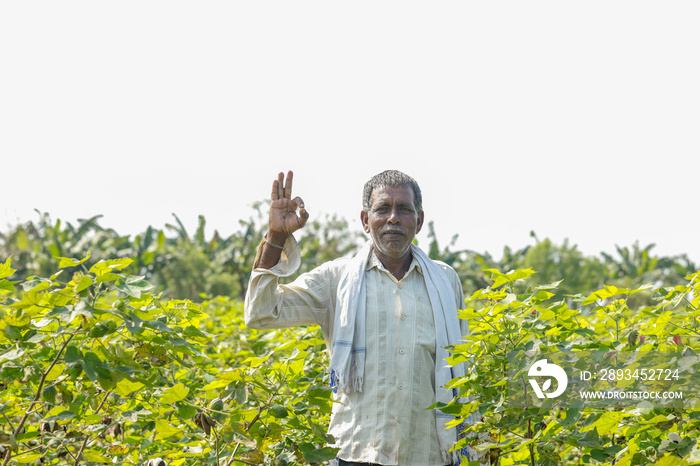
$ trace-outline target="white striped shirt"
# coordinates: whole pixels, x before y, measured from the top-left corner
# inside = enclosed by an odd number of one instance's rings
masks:
[[[336,394],[329,430],[336,440],[335,447],[341,448],[337,456],[347,461],[407,466],[440,466],[444,464],[439,452],[436,422],[437,410],[425,410],[435,402],[435,349],[436,341],[433,315],[421,269],[415,259],[402,279],[398,280],[386,270],[373,253],[366,270],[367,305],[365,378],[362,392],[346,394],[341,392]],[[348,259],[339,259],[322,265],[286,285],[279,285],[278,277],[289,276],[299,268],[300,252],[294,237],[287,240],[281,261],[270,269],[256,269],[252,272],[245,304],[246,324],[253,328],[278,328],[302,325],[320,325],[327,347],[331,349],[338,282]],[[463,308],[464,299],[460,281],[455,271],[445,264],[439,262],[455,292],[455,301],[459,309]],[[466,321],[458,321],[453,325],[462,325],[462,333],[466,333]]]

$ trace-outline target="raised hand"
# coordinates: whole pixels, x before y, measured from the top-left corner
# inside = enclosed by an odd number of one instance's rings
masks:
[[[285,238],[305,225],[309,217],[309,215],[304,206],[303,200],[299,197],[292,198],[293,172],[288,171],[285,182],[284,173],[280,172],[277,179],[273,181],[272,187],[270,212],[269,219],[269,234],[278,240]],[[271,236],[269,240],[274,241]]]

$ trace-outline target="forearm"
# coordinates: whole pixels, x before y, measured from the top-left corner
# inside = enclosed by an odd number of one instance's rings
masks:
[[[245,323],[249,328],[260,329],[266,329],[280,327],[292,326],[293,322],[286,326],[279,322],[279,310],[283,296],[278,289],[278,277],[271,274],[256,273],[251,278],[245,300],[244,307]]]
[[[252,328],[279,328],[320,323],[318,319],[327,313],[328,293],[327,275],[315,271],[302,275],[288,285],[280,285],[279,277],[289,277],[297,271],[301,263],[300,251],[295,239],[291,235],[284,244],[284,249],[279,257],[274,257],[276,263],[267,269],[260,265],[265,249],[280,250],[262,241],[258,249],[258,259],[251,273],[244,306],[246,325]]]
[[[268,231],[258,252],[253,268],[270,269],[279,263],[283,250],[285,244],[289,235],[283,233],[279,233]]]
[[[271,329],[310,325],[320,325],[325,338],[328,334],[332,317],[332,306],[330,306],[330,290],[323,277],[312,274],[304,274],[288,285],[282,285],[278,283],[278,277],[272,273],[264,272],[259,269],[252,276],[244,306],[245,322],[248,327],[258,329]]]
[[[289,326],[279,322],[279,309],[283,299],[283,291],[279,286],[279,278],[293,274],[297,269],[300,263],[300,256],[297,245],[293,238],[287,243],[287,238],[281,239],[277,235],[272,235],[268,232],[258,247],[246,295],[244,307],[246,325],[252,328],[269,328]],[[278,245],[284,247],[286,251],[277,247]],[[275,240],[281,242],[276,244]]]

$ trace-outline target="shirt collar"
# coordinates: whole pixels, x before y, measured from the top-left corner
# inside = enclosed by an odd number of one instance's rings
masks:
[[[389,273],[388,271],[381,262],[376,255],[372,249],[369,260],[367,264],[366,271],[376,267],[379,270]],[[409,275],[414,268],[420,273],[423,274],[422,268],[414,256],[413,256],[409,268],[404,276],[404,278]]]

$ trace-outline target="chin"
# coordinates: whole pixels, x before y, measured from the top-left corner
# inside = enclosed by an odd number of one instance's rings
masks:
[[[375,244],[378,251],[385,256],[391,257],[397,259],[404,257],[410,250],[410,244],[406,247],[388,247],[376,246],[376,242]]]

